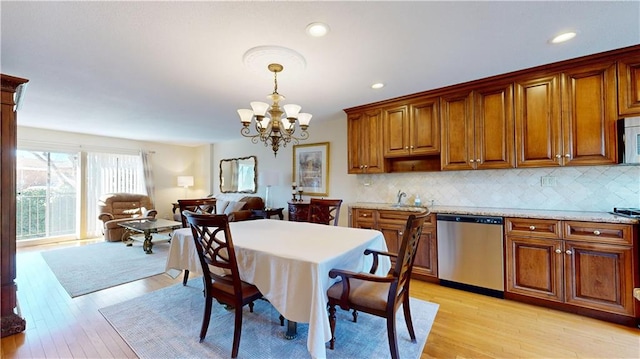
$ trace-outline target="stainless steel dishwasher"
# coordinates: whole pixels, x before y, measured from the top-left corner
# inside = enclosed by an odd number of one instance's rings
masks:
[[[438,273],[441,285],[452,287],[501,298],[504,296],[503,217],[464,215],[437,214]]]

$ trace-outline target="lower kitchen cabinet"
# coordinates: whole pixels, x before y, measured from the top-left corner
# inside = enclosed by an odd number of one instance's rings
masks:
[[[414,212],[398,210],[381,210],[366,208],[355,208],[351,207],[351,226],[357,228],[375,229],[381,231],[385,239],[388,250],[393,253],[397,253],[400,246],[407,219]],[[427,217],[423,226],[421,238],[418,247],[412,275],[413,278],[431,281],[437,281],[437,248],[436,225],[436,217],[433,213]]]
[[[514,299],[510,294],[549,301],[551,308],[555,302],[561,309],[587,309],[606,313],[596,316],[607,320],[607,313],[623,316],[632,319],[636,316],[636,304],[633,297],[634,283],[638,282],[635,272],[633,244],[637,241],[634,237],[633,225],[515,218],[505,218],[506,256],[506,287],[505,298]]]

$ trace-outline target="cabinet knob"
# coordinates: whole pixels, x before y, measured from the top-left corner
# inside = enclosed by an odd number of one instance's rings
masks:
[[[403,231],[399,231],[399,236],[403,236]]]
[[[562,253],[562,250],[560,249],[556,249],[555,252],[555,253],[559,254]]]
[[[410,148],[407,146],[405,146],[405,150],[408,150]]]
[[[410,146],[411,149],[415,149],[414,148],[413,144],[412,146]]]
[[[594,230],[593,233],[594,235],[598,236],[602,233],[598,230]]]
[[[362,169],[364,168],[364,165],[360,165],[359,168]]]
[[[572,251],[571,250],[567,250],[564,252],[568,255],[572,255]]]
[[[565,156],[563,157],[570,158],[571,157],[570,154],[565,154]]]
[[[469,161],[470,163],[474,163],[476,161],[474,159],[470,159]]]
[[[362,214],[362,217],[368,217],[368,215],[366,214]]]
[[[560,159],[561,157],[562,156],[558,154],[556,155],[555,156],[556,159]]]
[[[476,159],[476,162],[479,163],[481,162],[480,159]]]
[[[537,228],[535,226],[531,225],[530,227],[529,225],[529,230],[532,231],[533,231]]]

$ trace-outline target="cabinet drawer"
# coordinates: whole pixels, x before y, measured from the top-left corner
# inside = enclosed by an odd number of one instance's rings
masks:
[[[378,213],[378,219],[380,222],[393,223],[406,224],[408,216],[414,212],[404,211],[391,211],[379,210]]]
[[[374,212],[376,211],[369,209],[355,209],[353,212],[354,219],[357,221],[365,220],[365,221],[369,220],[370,221],[374,219]]]
[[[561,222],[556,220],[521,218],[505,218],[505,231],[507,235],[517,235],[527,237],[552,238],[560,239],[562,234],[561,229]]]
[[[568,240],[578,240],[602,243],[620,244],[633,245],[633,240],[632,236],[633,230],[633,225],[606,223],[583,222],[575,221],[564,221],[564,238]]]
[[[436,215],[435,213],[431,213],[425,220],[424,225],[423,223],[423,228],[435,228],[436,226]]]

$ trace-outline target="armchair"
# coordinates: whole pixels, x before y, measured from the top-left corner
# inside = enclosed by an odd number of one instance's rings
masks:
[[[118,225],[118,223],[134,220],[154,219],[157,214],[150,199],[147,195],[126,193],[110,193],[100,196],[98,203],[98,210],[99,214],[98,219],[103,222],[103,233],[106,241],[121,241],[126,240],[123,236],[127,233],[126,229]]]
[[[397,254],[366,249],[364,253],[373,255],[373,264],[369,273],[358,273],[337,269],[333,269],[328,273],[331,278],[341,277],[341,281],[337,282],[328,289],[328,302],[330,327],[332,335],[330,342],[330,349],[334,349],[335,340],[336,312],[336,305],[345,310],[353,309],[353,319],[357,321],[357,310],[387,319],[386,320],[391,359],[399,359],[396,334],[395,317],[397,311],[402,304],[407,329],[412,342],[417,342],[411,318],[409,294],[410,277],[414,262],[417,248],[425,219],[429,213],[426,211],[417,215],[413,214],[408,217],[399,253]],[[386,276],[377,276],[373,274],[377,269],[380,254],[395,258],[395,265]]]

